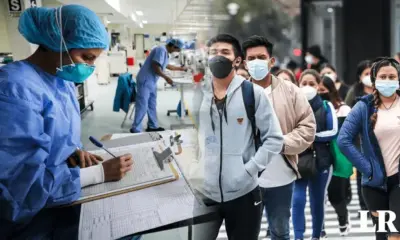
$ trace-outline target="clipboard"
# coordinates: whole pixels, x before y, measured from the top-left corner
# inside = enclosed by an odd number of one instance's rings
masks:
[[[148,188],[155,186],[160,185],[174,181],[178,180],[179,179],[179,175],[172,163],[168,163],[168,165],[173,173],[174,174],[174,178],[154,183],[144,184],[139,186],[126,188],[126,189],[117,190],[112,192],[102,194],[76,201],[71,204],[62,206],[63,207],[65,207],[77,205],[97,200],[114,196],[131,192],[136,191],[143,189]]]
[[[178,180],[180,176],[178,172],[175,168],[171,161],[167,161],[167,165],[170,169],[172,173],[172,178],[167,179],[154,182],[146,182],[131,186],[124,187],[120,189],[102,193],[82,198],[70,204],[61,206],[59,207],[66,207],[85,203],[97,200],[114,196],[144,189]],[[162,139],[152,135],[151,136],[151,140],[153,141],[146,141],[144,142],[149,142],[156,141]],[[161,145],[158,145],[159,149],[163,152],[163,149]],[[158,161],[156,157],[155,160],[157,163],[159,168],[160,161]],[[164,167],[164,163],[162,163],[162,168]],[[168,154],[168,158],[173,156],[169,155]],[[139,143],[144,143],[143,141]],[[133,145],[137,145],[135,144],[130,144]],[[154,150],[153,148],[153,152],[154,154]]]

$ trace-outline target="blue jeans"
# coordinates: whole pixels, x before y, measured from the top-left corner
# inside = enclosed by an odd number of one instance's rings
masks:
[[[292,198],[293,188],[293,183],[279,187],[267,188],[263,188],[263,201],[265,208],[266,213],[266,217],[268,221],[269,227],[271,234],[271,240],[290,240],[290,229],[289,220],[291,215],[290,211]]]
[[[305,216],[306,194],[307,187],[309,187],[309,194],[311,211],[312,219],[312,238],[319,238],[321,233],[322,228],[324,219],[324,210],[326,189],[329,181],[332,170],[332,168],[318,172],[313,178],[309,179],[300,179],[295,181],[292,205],[292,219],[294,231],[295,239],[303,239],[305,230]]]

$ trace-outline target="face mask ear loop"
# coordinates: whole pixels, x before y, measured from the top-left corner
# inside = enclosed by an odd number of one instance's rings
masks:
[[[62,7],[60,7],[59,16],[59,20],[56,18],[58,26],[59,26],[61,39],[60,46],[60,51],[61,49],[60,56],[60,62],[61,64],[60,69],[62,72],[62,48],[64,44],[64,47],[70,60],[72,65],[75,66],[75,64],[70,55],[68,51],[68,49],[63,36],[62,25]]]
[[[59,68],[57,68],[58,71],[62,71],[62,45],[63,47],[62,40],[62,28],[60,23],[59,22],[58,9],[54,10],[56,11],[55,18],[57,26],[59,27],[61,39],[60,44],[60,64]],[[59,8],[60,10],[60,16],[61,14],[61,7]]]

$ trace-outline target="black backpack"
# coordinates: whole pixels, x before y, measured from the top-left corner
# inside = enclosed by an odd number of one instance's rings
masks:
[[[249,81],[245,80],[241,85],[243,97],[243,99],[246,111],[247,116],[251,124],[252,131],[254,139],[255,147],[256,153],[258,149],[262,144],[259,131],[256,126],[255,113],[256,112],[255,105],[254,86],[252,85],[254,84]]]
[[[246,111],[247,116],[251,124],[252,132],[254,140],[255,148],[256,153],[258,149],[262,144],[262,143],[259,130],[257,129],[255,115],[256,110],[255,108],[255,104],[254,87],[252,82],[246,80],[241,83],[243,99]],[[258,173],[259,178],[263,172],[265,169]]]

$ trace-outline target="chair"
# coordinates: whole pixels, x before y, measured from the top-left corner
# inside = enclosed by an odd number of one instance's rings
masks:
[[[124,124],[128,117],[129,113],[130,113],[129,119],[132,120],[132,118],[135,108],[135,101],[134,101],[130,103],[129,106],[128,112],[127,112],[123,121],[121,125],[121,128],[123,128]]]

